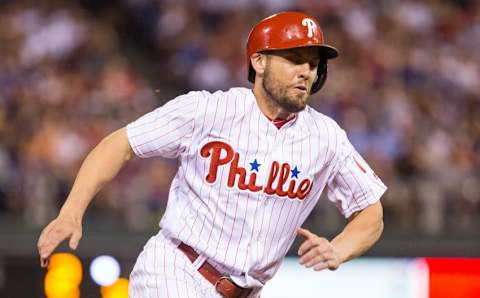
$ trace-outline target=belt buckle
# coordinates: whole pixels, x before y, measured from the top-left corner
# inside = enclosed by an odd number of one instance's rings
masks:
[[[224,281],[228,281],[232,284],[229,284],[233,287],[233,282],[230,278],[226,276],[221,276],[215,283],[215,290],[220,294],[225,297],[229,297],[224,295],[230,295],[229,291],[235,290],[232,287],[230,290],[229,288],[225,289],[221,289],[219,288],[220,284]],[[226,291],[227,293],[223,292]]]

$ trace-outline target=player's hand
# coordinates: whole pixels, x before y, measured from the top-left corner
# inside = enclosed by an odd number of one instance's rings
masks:
[[[328,268],[330,270],[335,270],[339,267],[341,263],[339,254],[335,247],[326,238],[320,237],[311,232],[307,229],[299,228],[297,233],[305,239],[298,251],[298,255],[300,256],[300,264],[304,265],[305,267],[309,268],[313,267],[314,271],[320,271]]]
[[[66,239],[69,239],[69,247],[75,251],[82,236],[82,229],[81,222],[68,215],[64,215],[60,214],[57,218],[50,222],[43,230],[40,235],[37,245],[40,258],[41,267],[46,267],[50,256],[57,246]]]

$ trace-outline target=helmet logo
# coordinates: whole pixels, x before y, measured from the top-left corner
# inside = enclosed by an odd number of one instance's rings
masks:
[[[314,33],[314,31],[317,25],[316,24],[312,19],[308,18],[304,18],[302,21],[302,25],[307,27],[308,29],[307,37],[312,38]]]

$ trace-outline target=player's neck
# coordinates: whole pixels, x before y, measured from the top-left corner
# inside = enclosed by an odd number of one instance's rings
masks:
[[[276,104],[274,100],[261,88],[255,86],[253,90],[254,95],[258,106],[262,113],[269,119],[275,120],[280,119],[286,119],[292,116],[293,113],[288,111]]]

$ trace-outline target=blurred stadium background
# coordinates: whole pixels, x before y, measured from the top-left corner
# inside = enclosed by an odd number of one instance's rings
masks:
[[[385,232],[379,243],[367,254],[371,257],[391,257],[411,263],[406,257],[480,257],[480,2],[472,0],[381,0],[202,0],[138,0],[16,1],[0,0],[0,297],[44,297],[43,284],[46,272],[40,268],[36,251],[36,242],[40,229],[55,216],[66,196],[81,162],[89,150],[107,134],[182,93],[195,89],[215,90],[247,85],[244,46],[250,27],[264,17],[280,10],[302,10],[320,18],[328,42],[339,49],[341,57],[330,62],[328,83],[312,100],[312,106],[337,120],[346,130],[351,141],[389,187],[383,201],[385,212]],[[84,237],[76,254],[82,261],[84,271],[80,297],[100,297],[99,287],[88,277],[88,265],[95,256],[109,254],[120,260],[122,277],[127,277],[137,255],[148,238],[158,230],[158,222],[166,205],[169,184],[176,170],[176,160],[149,159],[132,161],[93,201],[84,219]],[[329,237],[338,232],[344,223],[334,206],[322,201],[308,219],[306,226]],[[465,268],[477,264],[471,272],[480,276],[478,263],[466,258]],[[362,268],[374,269],[361,258]],[[475,296],[437,296],[442,297],[480,297],[480,289]],[[390,297],[404,297],[392,290]],[[320,297],[321,292],[304,297]]]

